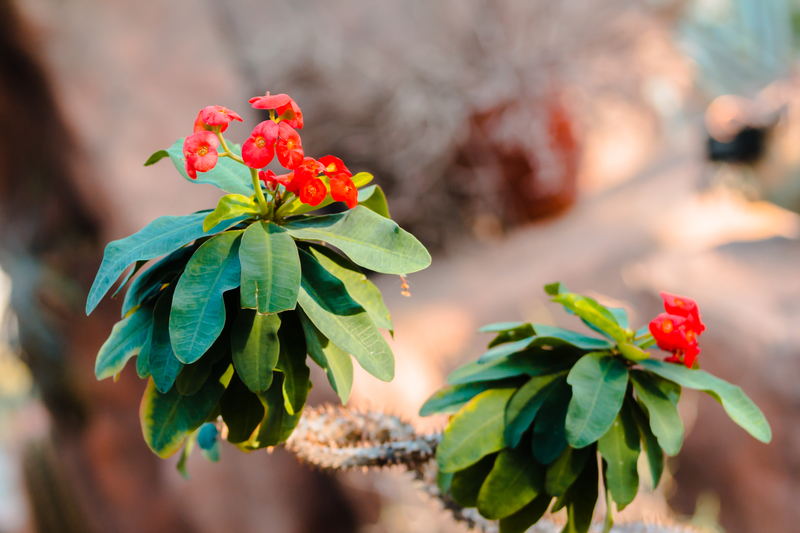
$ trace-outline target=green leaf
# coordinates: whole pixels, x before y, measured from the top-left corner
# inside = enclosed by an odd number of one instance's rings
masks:
[[[300,414],[305,403],[310,389],[310,370],[306,363],[307,351],[304,332],[296,315],[287,312],[283,317],[280,334],[281,341],[280,346],[280,355],[275,370],[284,374],[283,389],[285,407],[289,415]]]
[[[620,343],[618,346],[620,353],[627,359],[636,362],[649,358],[649,353],[645,351],[633,344],[629,343]]]
[[[658,439],[660,447],[669,455],[674,456],[679,452],[683,441],[684,427],[675,405],[658,386],[654,379],[655,375],[642,371],[631,371],[630,377],[635,389],[637,397],[644,410],[648,415],[652,432]]]
[[[480,363],[476,361],[467,364],[457,369],[448,376],[447,383],[453,385],[468,383],[479,381],[497,380],[525,375],[532,376],[554,373],[572,366],[575,358],[565,358],[554,356],[552,352],[534,353],[516,353],[504,358],[485,363]]]
[[[463,507],[473,507],[477,506],[478,497],[481,487],[494,466],[498,454],[491,454],[484,457],[474,464],[464,469],[458,471],[452,474],[452,480],[450,486],[450,492],[454,500]]]
[[[193,254],[199,248],[199,244],[195,243],[178,249],[155,263],[134,280],[126,293],[123,303],[121,316],[125,318],[135,307],[145,303],[156,295],[162,290],[164,283],[169,283],[178,277]]]
[[[559,282],[548,284],[544,286],[544,289],[547,294],[551,296],[556,296],[560,294],[569,292],[565,286]]]
[[[627,312],[624,308],[619,308],[605,307],[613,316],[619,326],[623,329],[629,329],[629,320]]]
[[[548,467],[545,480],[545,488],[547,493],[553,496],[558,497],[562,496],[575,481],[583,470],[589,457],[594,457],[595,450],[593,446],[589,446],[581,449],[575,449],[568,445],[558,458]]]
[[[496,337],[489,343],[488,347],[492,348],[499,345],[507,343],[516,342],[524,339],[533,337],[536,334],[532,325],[530,324],[523,324],[517,327],[503,331],[500,331]]]
[[[329,192],[324,200],[319,204],[315,206],[302,203],[300,199],[296,197],[292,200],[279,208],[276,213],[276,217],[285,217],[303,214],[312,211],[324,208],[334,202],[333,198]],[[356,188],[362,187],[372,181],[373,177],[370,173],[362,172],[355,175],[351,178]]]
[[[477,330],[479,333],[498,332],[507,332],[525,328],[531,325],[524,322],[501,322],[487,325],[482,327]]]
[[[566,506],[568,521],[561,533],[587,533],[591,525],[594,508],[598,498],[598,487],[599,483],[597,463],[593,460],[589,460],[578,478],[570,487],[564,495],[556,501],[550,512],[555,512],[561,508]]]
[[[647,416],[639,405],[632,397],[628,397],[626,401],[636,422],[647,457],[653,484],[653,489],[657,488],[663,472],[664,464],[663,451],[651,429]]]
[[[455,473],[446,473],[437,471],[436,480],[437,486],[442,494],[448,494],[450,490],[451,483]]]
[[[343,283],[350,297],[365,309],[376,326],[392,331],[393,327],[389,311],[386,306],[379,289],[359,270],[357,266],[339,254],[329,248],[314,245],[309,247],[311,254],[323,268]]]
[[[151,377],[149,362],[149,357],[150,347],[152,343],[152,331],[153,329],[152,324],[149,328],[144,342],[137,357],[136,366],[136,371],[138,376],[143,379]]]
[[[507,446],[514,448],[518,445],[524,432],[530,427],[546,398],[550,387],[556,379],[565,377],[566,371],[557,373],[534,377],[516,391],[509,402],[505,414],[505,424],[504,436]],[[461,385],[464,387],[469,385]]]
[[[208,214],[205,218],[203,224],[204,231],[207,231],[217,225],[224,221],[244,216],[253,217],[260,214],[260,209],[258,203],[251,197],[240,194],[229,194],[220,198],[214,211]]]
[[[137,261],[153,259],[170,253],[198,238],[219,233],[238,223],[238,221],[227,221],[207,232],[203,231],[202,223],[205,213],[196,213],[191,215],[181,216],[163,216],[156,219],[135,234],[120,240],[110,242],[105,249],[103,259],[87,298],[86,313],[90,314],[115,281],[129,266]]]
[[[628,375],[625,365],[608,354],[599,352],[586,355],[579,360],[570,372],[567,381],[572,387],[573,395],[568,408],[566,420],[566,434],[568,443],[575,448],[585,447],[600,438],[612,425],[622,404],[627,387]]]
[[[95,372],[97,379],[101,380],[115,375],[122,371],[129,359],[138,354],[148,337],[153,321],[153,308],[142,307],[132,314],[115,324],[109,337],[104,343],[100,349],[96,359]]]
[[[572,392],[565,379],[560,379],[548,388],[547,394],[535,420],[532,441],[532,449],[534,457],[543,465],[548,465],[558,457],[567,446],[567,440],[565,434],[565,421],[567,414],[567,410]]]
[[[598,451],[607,463],[606,479],[607,487],[616,503],[619,511],[623,510],[635,497],[638,490],[639,480],[637,465],[640,450],[638,429],[629,407],[624,404],[611,427],[598,441]]]
[[[374,186],[367,187],[358,191],[358,203],[363,206],[388,219],[391,219],[389,212],[387,201],[383,191],[378,185],[372,185]]]
[[[505,445],[503,436],[505,407],[515,388],[487,390],[471,400],[452,418],[444,431],[442,440],[437,449],[437,463],[443,472],[455,472],[473,464],[486,455],[503,449]]]
[[[202,425],[215,409],[233,373],[233,367],[225,369],[222,364],[215,367],[214,378],[208,380],[201,390],[191,396],[181,395],[175,387],[165,394],[159,392],[153,379],[149,380],[140,409],[140,419],[145,440],[149,447],[161,458],[169,457],[179,450],[186,437]]]
[[[571,293],[559,293],[552,300],[563,305],[566,308],[574,313],[586,322],[591,325],[606,333],[618,343],[626,341],[627,337],[626,333],[619,325],[611,312],[591,298]]]
[[[470,400],[486,390],[493,388],[502,388],[512,385],[507,381],[500,382],[494,381],[484,381],[444,387],[431,396],[423,405],[420,409],[419,414],[422,417],[445,413],[450,414],[455,412]]]
[[[394,357],[387,343],[365,310],[351,298],[342,282],[327,271],[308,253],[301,251],[300,256],[302,272],[302,281],[298,301],[303,311],[319,331],[338,347],[353,355],[364,370],[382,381],[390,381],[394,376]]]
[[[248,167],[227,157],[220,157],[213,169],[207,172],[197,172],[197,179],[190,178],[185,169],[185,160],[183,156],[183,146],[185,138],[181,138],[176,141],[167,151],[176,169],[187,181],[200,184],[210,184],[224,191],[248,196],[254,193],[251,176]],[[241,156],[241,148],[228,142],[230,150],[237,155]],[[217,150],[222,151],[221,147]]]
[[[165,150],[158,150],[151,155],[144,164],[145,167],[153,165],[158,162],[165,157],[169,157],[169,153]]]
[[[552,497],[548,494],[542,493],[524,507],[519,511],[507,517],[500,519],[499,524],[500,533],[525,533],[528,529],[542,518],[550,504]]]
[[[394,222],[381,216],[362,206],[357,206],[343,213],[287,221],[284,226],[294,238],[301,240],[322,241],[341,249],[356,264],[374,271],[391,274],[406,274],[425,269],[431,262],[430,254],[415,237],[403,230]]]
[[[224,292],[234,289],[239,286],[241,275],[239,260],[239,246],[242,230],[225,232],[205,242],[190,259],[176,285],[169,318],[169,333],[174,354],[182,363],[191,364],[198,360],[211,346],[223,330],[226,320],[226,312],[223,297]]]
[[[260,221],[251,225],[245,230],[239,252],[242,272],[241,285],[241,308],[257,309],[260,314],[273,313],[294,309],[297,302],[301,273],[297,247],[289,234],[280,227],[272,223]]]
[[[237,373],[250,390],[256,393],[265,392],[270,388],[273,380],[273,371],[278,363],[280,348],[278,333],[281,321],[278,314],[262,315],[248,309],[242,309],[238,315],[233,325],[231,335],[231,347],[233,363]]]
[[[685,387],[706,392],[715,397],[721,404],[732,420],[738,424],[759,441],[767,443],[771,441],[772,433],[769,424],[761,411],[744,393],[740,387],[731,384],[702,370],[690,370],[684,366],[653,359],[648,359],[640,363],[645,369]]]
[[[163,291],[154,308],[153,315],[153,325],[149,350],[149,369],[156,386],[161,393],[167,393],[172,387],[184,364],[175,356],[172,348],[169,333],[169,317],[175,285],[174,283]]]
[[[480,490],[477,503],[478,511],[485,517],[491,519],[500,519],[511,515],[520,510],[540,494],[544,486],[544,468],[526,451],[505,449],[499,455],[492,470]]]
[[[265,409],[259,397],[248,389],[235,371],[229,384],[220,400],[219,405],[223,419],[228,428],[227,440],[232,443],[240,443],[248,440],[261,422],[265,414]]]
[[[230,335],[224,332],[206,353],[199,360],[192,364],[184,366],[181,371],[176,380],[176,385],[180,393],[184,395],[192,395],[199,391],[210,375],[214,364],[225,356],[230,356]]]
[[[135,262],[134,266],[123,279],[111,297],[115,299],[127,284],[133,276],[135,276],[148,261],[144,260],[140,260]]]
[[[536,338],[532,346],[550,345],[548,346],[570,345],[583,350],[599,350],[612,348],[613,344],[606,340],[588,336],[569,330],[553,326],[542,324],[534,324],[533,326],[536,332]]]
[[[189,480],[190,477],[187,466],[187,461],[192,452],[196,439],[196,433],[192,433],[185,441],[181,455],[176,467],[178,471],[185,480]]]
[[[283,374],[277,372],[269,390],[265,393],[259,395],[266,410],[266,415],[259,428],[255,441],[254,446],[260,448],[277,445],[283,442],[289,437],[299,421],[302,414],[301,411],[292,416],[286,411],[283,390]]]
[[[299,309],[298,314],[302,324],[309,356],[322,368],[326,371],[330,384],[341,400],[342,404],[346,404],[349,398],[353,382],[353,363],[349,354],[334,344],[318,330],[303,312]]]

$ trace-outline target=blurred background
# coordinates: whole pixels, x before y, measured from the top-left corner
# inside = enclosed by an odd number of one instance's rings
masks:
[[[267,91],[290,93],[304,111],[303,143],[309,156],[336,154],[354,171],[370,171],[387,193],[393,217],[432,249],[432,267],[409,278],[412,298],[403,298],[398,277],[375,277],[394,315],[397,378],[388,386],[358,372],[351,404],[401,414],[425,430],[442,428],[444,419],[418,419],[415,411],[455,367],[479,355],[488,340],[474,331],[487,322],[523,320],[574,326],[576,322],[546,300],[541,286],[553,280],[629,310],[638,325],[660,313],[659,289],[697,298],[708,328],[702,340],[701,367],[742,386],[764,411],[776,435],[771,445],[760,444],[731,422],[712,399],[686,390],[680,406],[688,437],[658,491],[645,486],[623,520],[683,520],[709,532],[796,532],[800,521],[800,204],[800,85],[796,65],[800,15],[799,0],[302,0],[171,0],[0,0],[0,292],[0,532],[215,532],[222,531],[416,533],[463,530],[417,494],[402,472],[326,474],[308,469],[282,450],[247,454],[224,444],[220,464],[192,456],[188,483],[175,472],[176,458],[162,462],[148,450],[141,436],[137,408],[145,385],[129,365],[117,382],[94,380],[94,356],[119,315],[119,302],[107,298],[89,319],[83,315],[84,299],[107,241],[129,235],[158,215],[187,213],[215,205],[219,190],[182,181],[167,162],[144,169],[148,155],[189,133],[199,108],[213,104],[229,106],[251,125],[260,118],[246,100]],[[319,372],[310,403],[336,402]],[[240,142],[249,134],[249,126],[233,125],[226,136]]]

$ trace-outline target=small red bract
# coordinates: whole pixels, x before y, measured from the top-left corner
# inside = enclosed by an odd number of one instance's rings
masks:
[[[218,158],[217,148],[219,145],[219,140],[214,133],[207,131],[202,131],[191,134],[184,140],[183,153],[186,159],[185,169],[188,175],[193,179],[197,179],[197,171],[206,172],[212,169],[216,165]]]
[[[262,170],[258,172],[259,180],[264,183],[268,190],[272,191],[276,190],[279,183],[278,178],[272,170]]]
[[[319,161],[324,167],[324,173],[330,178],[334,178],[342,175],[349,178],[352,177],[352,173],[347,169],[342,160],[332,155],[328,155],[319,159]]]
[[[268,91],[265,96],[251,98],[249,101],[253,108],[260,109],[265,109],[267,110],[285,106],[293,100],[288,95],[284,94],[271,95]]]
[[[264,167],[272,161],[275,153],[275,145],[278,135],[278,124],[271,120],[267,120],[257,125],[252,132],[250,137],[244,143],[242,149],[242,158],[244,162],[248,167],[258,169]]]
[[[319,205],[324,200],[327,195],[327,190],[323,181],[318,178],[313,178],[308,180],[307,180],[301,185],[300,192],[300,198],[301,202],[314,206]]]
[[[672,352],[672,356],[666,359],[667,362],[682,363],[688,368],[692,368],[696,358],[700,351],[698,344],[698,336],[704,331],[705,327],[701,322],[698,306],[693,299],[662,292],[661,295],[664,300],[666,313],[662,313],[650,322],[649,329],[659,347],[665,351]]]
[[[217,126],[226,125],[232,121],[235,120],[242,122],[242,118],[236,113],[226,108],[226,107],[214,105],[215,106],[208,106],[201,110],[201,118],[204,123],[211,126]]]
[[[278,139],[276,144],[276,148],[279,161],[282,166],[288,169],[293,170],[300,165],[304,157],[300,136],[289,124],[282,122],[278,124]]]
[[[665,291],[661,291],[660,295],[664,301],[665,309],[668,313],[686,318],[693,330],[700,334],[706,329],[701,319],[696,301],[690,298],[669,293]]]
[[[332,177],[330,180],[331,192],[332,198],[336,201],[341,201],[346,202],[348,208],[352,209],[358,205],[358,191],[351,179],[343,174],[339,174],[338,177]]]

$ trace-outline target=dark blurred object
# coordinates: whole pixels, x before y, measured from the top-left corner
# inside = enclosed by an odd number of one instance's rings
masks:
[[[770,133],[775,126],[781,113],[781,109],[776,110],[769,108],[762,102],[744,97],[731,95],[723,95],[713,100],[706,110],[704,120],[708,134],[707,153],[711,161],[754,165],[764,157]]]
[[[707,143],[708,152],[708,156],[711,161],[720,162],[752,164],[756,163],[764,154],[769,129],[765,127],[757,127],[746,126],[739,131],[731,141],[726,142],[718,141],[709,135]]]

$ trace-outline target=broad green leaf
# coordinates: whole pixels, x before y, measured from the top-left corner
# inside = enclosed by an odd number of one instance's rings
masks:
[[[637,397],[649,418],[651,430],[657,437],[660,447],[669,455],[674,456],[679,452],[683,439],[684,427],[675,405],[659,387],[652,374],[641,371],[631,371],[630,377],[635,389]]]
[[[393,327],[389,311],[386,306],[379,289],[359,270],[357,266],[344,257],[329,248],[315,245],[309,247],[311,255],[331,274],[342,282],[351,298],[364,308],[377,327],[392,331]]]
[[[256,309],[260,314],[275,313],[294,309],[297,302],[301,273],[297,247],[289,234],[280,227],[272,223],[260,221],[251,225],[245,230],[240,247],[239,256],[241,264],[241,308]]]
[[[501,322],[487,325],[482,327],[477,330],[479,333],[496,332],[505,332],[515,330],[529,326],[529,324],[522,322]]]
[[[474,361],[457,369],[448,376],[447,383],[451,385],[455,385],[480,381],[496,380],[526,375],[535,376],[557,372],[573,365],[574,358],[562,358],[550,352],[544,352],[534,354],[520,353],[486,363],[481,363]]]
[[[180,248],[158,261],[145,271],[133,281],[124,298],[121,315],[123,318],[138,306],[143,304],[156,295],[162,290],[165,283],[170,283],[179,276],[195,251],[199,248],[199,244],[195,243],[191,245]]]
[[[525,450],[515,450],[505,449],[499,454],[492,470],[480,489],[477,504],[479,512],[485,517],[491,519],[500,519],[511,515],[520,510],[537,497],[544,487],[544,468]]]
[[[443,472],[455,472],[473,464],[486,455],[499,451],[505,447],[503,435],[505,407],[515,388],[487,390],[471,400],[455,415],[451,419],[443,434],[442,440],[437,449],[437,463]]]
[[[169,153],[165,150],[158,150],[151,155],[144,164],[145,167],[153,165],[165,157],[169,157]]]
[[[562,496],[574,482],[583,470],[589,457],[594,457],[595,451],[594,446],[590,446],[580,449],[576,449],[568,446],[555,461],[548,467],[545,479],[545,488],[547,493],[553,496],[558,497]]]
[[[446,473],[437,471],[436,480],[437,486],[442,494],[448,494],[450,490],[451,483],[455,473]]]
[[[740,387],[731,384],[702,370],[690,370],[684,366],[653,359],[649,359],[639,363],[646,369],[666,379],[688,388],[699,390],[709,393],[719,401],[732,420],[738,424],[759,441],[767,443],[771,441],[772,433],[769,424],[761,411],[744,393]]]
[[[358,206],[343,213],[298,219],[286,222],[284,226],[294,238],[301,240],[322,241],[341,249],[356,264],[374,271],[390,274],[406,274],[421,270],[430,265],[431,256],[419,241],[392,221],[381,216],[362,206]]]
[[[596,460],[588,460],[578,479],[571,485],[565,494],[556,501],[551,510],[553,513],[562,508],[567,507],[567,524],[561,533],[587,533],[591,525],[594,510],[598,497],[599,476]]]
[[[184,216],[163,216],[156,219],[135,234],[120,240],[109,242],[104,251],[104,257],[87,298],[86,313],[90,314],[115,281],[129,266],[137,261],[153,259],[170,253],[198,238],[219,233],[238,223],[238,220],[228,221],[207,232],[203,231],[202,223],[205,213],[196,213]]]
[[[266,315],[257,314],[254,310],[242,309],[234,322],[231,333],[231,348],[233,363],[237,373],[250,390],[256,393],[265,392],[270,388],[273,381],[273,372],[278,362],[280,350],[278,331],[281,324],[281,320],[278,314]]]
[[[150,377],[149,354],[152,341],[152,332],[153,328],[151,324],[146,336],[146,338],[137,357],[136,366],[136,370],[138,377],[145,379]]]
[[[224,369],[220,364],[219,369],[215,368],[214,379],[209,379],[199,392],[191,396],[181,395],[175,387],[165,394],[160,393],[156,387],[153,378],[149,380],[140,409],[140,418],[145,440],[149,447],[160,457],[165,458],[171,456],[179,450],[186,437],[202,425],[214,410],[224,391],[233,373],[233,368]]]
[[[423,405],[420,409],[419,416],[428,416],[445,413],[450,414],[455,412],[470,400],[486,390],[493,388],[502,388],[505,386],[511,386],[510,382],[484,381],[444,387],[431,396]]]
[[[123,279],[111,297],[115,299],[124,288],[127,284],[144,266],[148,261],[144,260],[139,260],[141,261],[136,261],[133,267]]]
[[[161,393],[167,393],[172,387],[184,364],[175,356],[172,348],[169,333],[169,317],[175,285],[174,283],[163,291],[155,305],[153,313],[153,325],[149,350],[149,369],[156,386]]]
[[[565,379],[562,378],[556,381],[548,390],[543,404],[540,408],[535,420],[532,441],[532,449],[534,457],[543,465],[547,465],[554,461],[563,451],[567,445],[567,440],[565,434],[565,422],[567,410],[572,392]]]
[[[575,448],[583,448],[600,438],[612,425],[622,404],[627,387],[628,373],[624,364],[607,354],[599,352],[586,355],[579,360],[570,372],[567,381],[572,387],[573,394],[570,402],[566,420],[566,434],[568,443]]]
[[[563,305],[566,308],[574,313],[589,324],[606,333],[617,342],[625,342],[627,337],[625,332],[619,325],[611,312],[591,298],[571,293],[559,293],[552,300]]]
[[[623,329],[629,329],[629,320],[627,312],[624,308],[619,308],[605,307],[614,317],[618,325]]]
[[[392,218],[390,217],[387,201],[383,191],[378,185],[373,185],[358,191],[358,203],[363,206],[388,219]]]
[[[290,201],[279,208],[276,213],[276,217],[285,217],[302,214],[323,208],[335,202],[329,192],[326,197],[320,204],[313,206],[301,202],[299,198],[295,198]],[[362,172],[355,175],[351,178],[356,188],[362,187],[372,181],[373,177],[370,173]]]
[[[329,382],[343,404],[347,404],[353,383],[353,363],[349,354],[334,344],[318,330],[303,312],[299,309],[298,314],[302,324],[309,356],[321,367],[326,370]]]
[[[286,411],[283,390],[283,373],[277,372],[270,388],[267,392],[259,395],[266,410],[266,415],[261,423],[253,446],[260,448],[277,445],[283,442],[289,437],[299,421],[302,413],[291,415]]]
[[[533,326],[536,332],[536,338],[532,346],[548,345],[555,346],[566,344],[584,350],[600,350],[613,347],[613,344],[604,339],[599,339],[561,328],[542,324],[534,324]]]
[[[629,343],[620,343],[618,346],[620,352],[626,359],[637,362],[648,358],[650,354],[633,344]]]
[[[251,197],[239,194],[229,194],[221,197],[215,210],[207,215],[204,220],[203,225],[204,231],[210,229],[224,221],[244,216],[253,217],[260,215],[260,209],[257,201]]]
[[[647,416],[637,402],[629,396],[626,401],[636,422],[647,457],[652,479],[652,486],[654,490],[660,482],[664,467],[664,462],[663,451],[651,429]]]
[[[213,347],[205,355],[196,362],[192,364],[184,366],[176,380],[176,385],[180,393],[184,395],[192,395],[199,391],[210,375],[214,364],[220,360],[224,354],[222,353],[217,354],[212,353]]]
[[[525,533],[528,529],[542,518],[550,504],[552,498],[549,494],[541,493],[534,500],[529,503],[519,511],[507,517],[500,519],[499,524],[499,529],[500,533]]]
[[[300,255],[303,275],[298,301],[303,311],[319,331],[339,348],[353,355],[363,369],[382,381],[390,381],[394,376],[394,357],[387,343],[365,310],[351,298],[342,282],[328,272],[308,253],[301,251]]]
[[[565,286],[559,282],[553,282],[555,283],[548,284],[544,286],[544,289],[547,294],[551,296],[556,296],[560,294],[569,292]]]
[[[546,399],[549,388],[556,379],[565,377],[566,371],[534,377],[516,391],[509,402],[505,414],[506,420],[504,434],[507,446],[514,448],[519,444],[523,434],[532,424],[541,406]],[[464,387],[469,385],[461,385]]]
[[[305,403],[310,389],[310,370],[306,363],[307,351],[304,332],[296,314],[284,313],[279,333],[280,337],[280,354],[275,370],[283,373],[283,392],[286,410],[291,415],[300,414]]]
[[[531,344],[532,340],[531,338],[525,338],[517,341],[504,344],[501,344],[490,349],[486,352],[478,359],[478,363],[483,364],[504,358],[512,354],[524,351]]]
[[[498,454],[491,454],[484,457],[473,465],[452,474],[452,480],[450,486],[450,493],[455,501],[464,507],[476,507],[479,494],[481,487],[494,466]]]
[[[265,409],[258,396],[249,390],[235,371],[229,384],[219,403],[223,419],[228,428],[227,440],[232,443],[239,443],[247,441],[265,416]]]
[[[109,337],[104,343],[100,349],[96,359],[95,372],[97,379],[101,380],[115,375],[122,371],[129,359],[138,354],[148,337],[153,321],[153,310],[148,307],[142,307],[132,314],[115,324]]]
[[[623,510],[635,497],[638,490],[639,480],[637,465],[640,449],[639,441],[640,437],[638,429],[630,409],[627,405],[623,405],[610,429],[598,440],[598,450],[607,464],[606,478],[607,488],[616,503],[619,511]]]
[[[177,282],[172,302],[171,312],[169,318],[169,332],[173,350],[177,359],[186,364],[194,363],[209,349],[223,330],[226,320],[226,312],[223,297],[224,292],[234,289],[239,286],[241,275],[239,260],[239,246],[242,230],[226,232],[207,241],[197,250],[187,264],[183,273]]]
[[[532,325],[530,324],[523,324],[518,327],[503,331],[500,331],[496,337],[489,343],[488,347],[491,348],[502,344],[520,341],[520,340],[533,337],[536,334]]]
[[[197,172],[197,179],[190,178],[185,169],[185,160],[183,156],[183,146],[185,138],[181,138],[176,141],[167,151],[176,169],[187,181],[200,184],[210,184],[224,191],[248,196],[254,193],[251,176],[248,167],[227,157],[220,157],[213,169],[207,172]],[[228,146],[235,154],[241,156],[241,149],[229,142]],[[224,149],[220,146],[217,150],[222,153]]]

